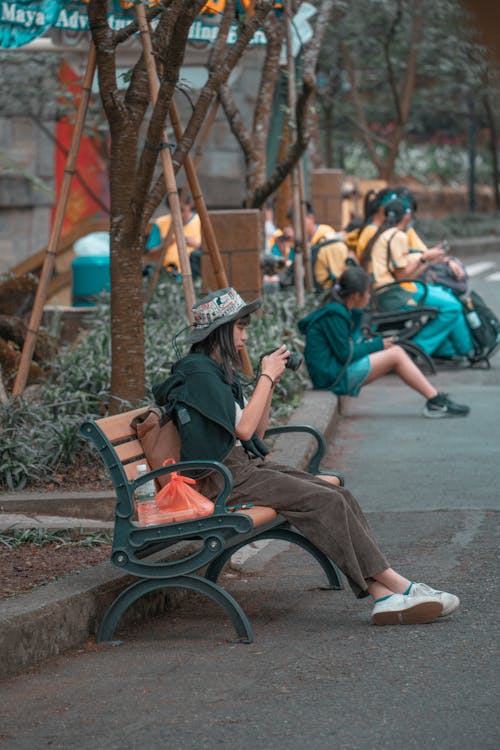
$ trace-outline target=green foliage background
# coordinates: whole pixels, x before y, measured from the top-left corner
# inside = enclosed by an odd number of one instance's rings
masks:
[[[47,481],[74,464],[76,473],[82,462],[94,465],[99,460],[94,450],[78,435],[80,425],[87,416],[98,418],[106,413],[110,386],[110,320],[108,299],[101,297],[88,334],[80,337],[76,345],[62,350],[53,363],[48,379],[40,385],[33,399],[17,397],[0,406],[0,487],[5,490],[19,490],[32,484]],[[172,339],[176,333],[186,328],[185,306],[181,285],[169,278],[163,278],[145,313],[145,326],[147,393],[151,394],[151,385],[169,376],[170,365],[176,358]],[[314,296],[309,296],[305,310],[298,311],[293,291],[266,296],[262,318],[253,315],[248,346],[251,361],[256,367],[261,353],[285,342],[290,349],[301,350],[302,344],[295,322],[315,304]],[[274,392],[274,421],[281,421],[298,405],[306,382],[306,373],[303,367],[297,372],[287,371]],[[182,354],[186,353],[181,335],[177,341]],[[146,395],[145,403],[152,402],[152,395]]]

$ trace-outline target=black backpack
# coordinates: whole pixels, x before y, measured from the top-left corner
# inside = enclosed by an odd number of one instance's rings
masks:
[[[469,294],[460,298],[464,309],[464,314],[474,342],[477,360],[487,360],[494,352],[500,344],[500,321],[493,311],[486,304],[480,295],[472,290]]]

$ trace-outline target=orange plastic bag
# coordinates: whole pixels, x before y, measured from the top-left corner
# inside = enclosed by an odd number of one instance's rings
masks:
[[[211,515],[214,510],[214,503],[192,488],[196,483],[195,479],[172,472],[169,476],[170,480],[158,493],[156,497],[156,503],[158,510],[158,523],[170,523]],[[170,458],[163,462],[164,466],[175,463],[174,459]]]

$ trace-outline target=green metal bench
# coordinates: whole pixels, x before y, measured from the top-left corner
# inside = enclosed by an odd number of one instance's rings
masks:
[[[343,588],[340,575],[333,562],[270,507],[257,506],[238,512],[229,510],[226,503],[232,488],[232,476],[223,464],[206,460],[178,462],[149,472],[137,479],[137,464],[145,462],[144,452],[132,425],[132,420],[144,414],[146,409],[142,408],[94,421],[85,421],[80,428],[81,435],[93,443],[106,466],[116,492],[116,503],[111,562],[115,567],[140,579],[121,592],[106,611],[98,633],[97,642],[112,640],[119,620],[134,602],[144,595],[161,589],[186,588],[207,596],[224,609],[231,619],[240,641],[249,643],[253,641],[252,627],[240,604],[216,582],[224,565],[237,550],[253,541],[265,539],[278,539],[299,545],[315,558],[326,574],[329,588],[338,590]],[[213,515],[186,521],[141,528],[134,520],[134,492],[137,487],[147,481],[174,472],[208,468],[218,471],[223,480],[223,489],[216,499]],[[320,472],[319,466],[326,449],[324,438],[318,430],[308,425],[288,425],[269,429],[265,436],[296,432],[312,435],[316,441],[316,449],[309,462],[309,471],[315,475],[337,476],[343,485],[343,476],[334,472]],[[193,541],[198,545],[193,551],[190,544],[180,548],[180,557],[161,561],[153,559],[153,554],[180,543]],[[178,459],[178,438],[169,455]]]

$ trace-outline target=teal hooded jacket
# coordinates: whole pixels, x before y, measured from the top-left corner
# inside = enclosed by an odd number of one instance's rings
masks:
[[[299,329],[306,339],[304,357],[314,388],[319,389],[328,389],[335,383],[346,363],[350,363],[376,351],[383,349],[383,342],[382,337],[377,337],[371,340],[363,340],[360,328],[362,310],[349,310],[339,302],[332,302],[314,311],[298,322]]]

